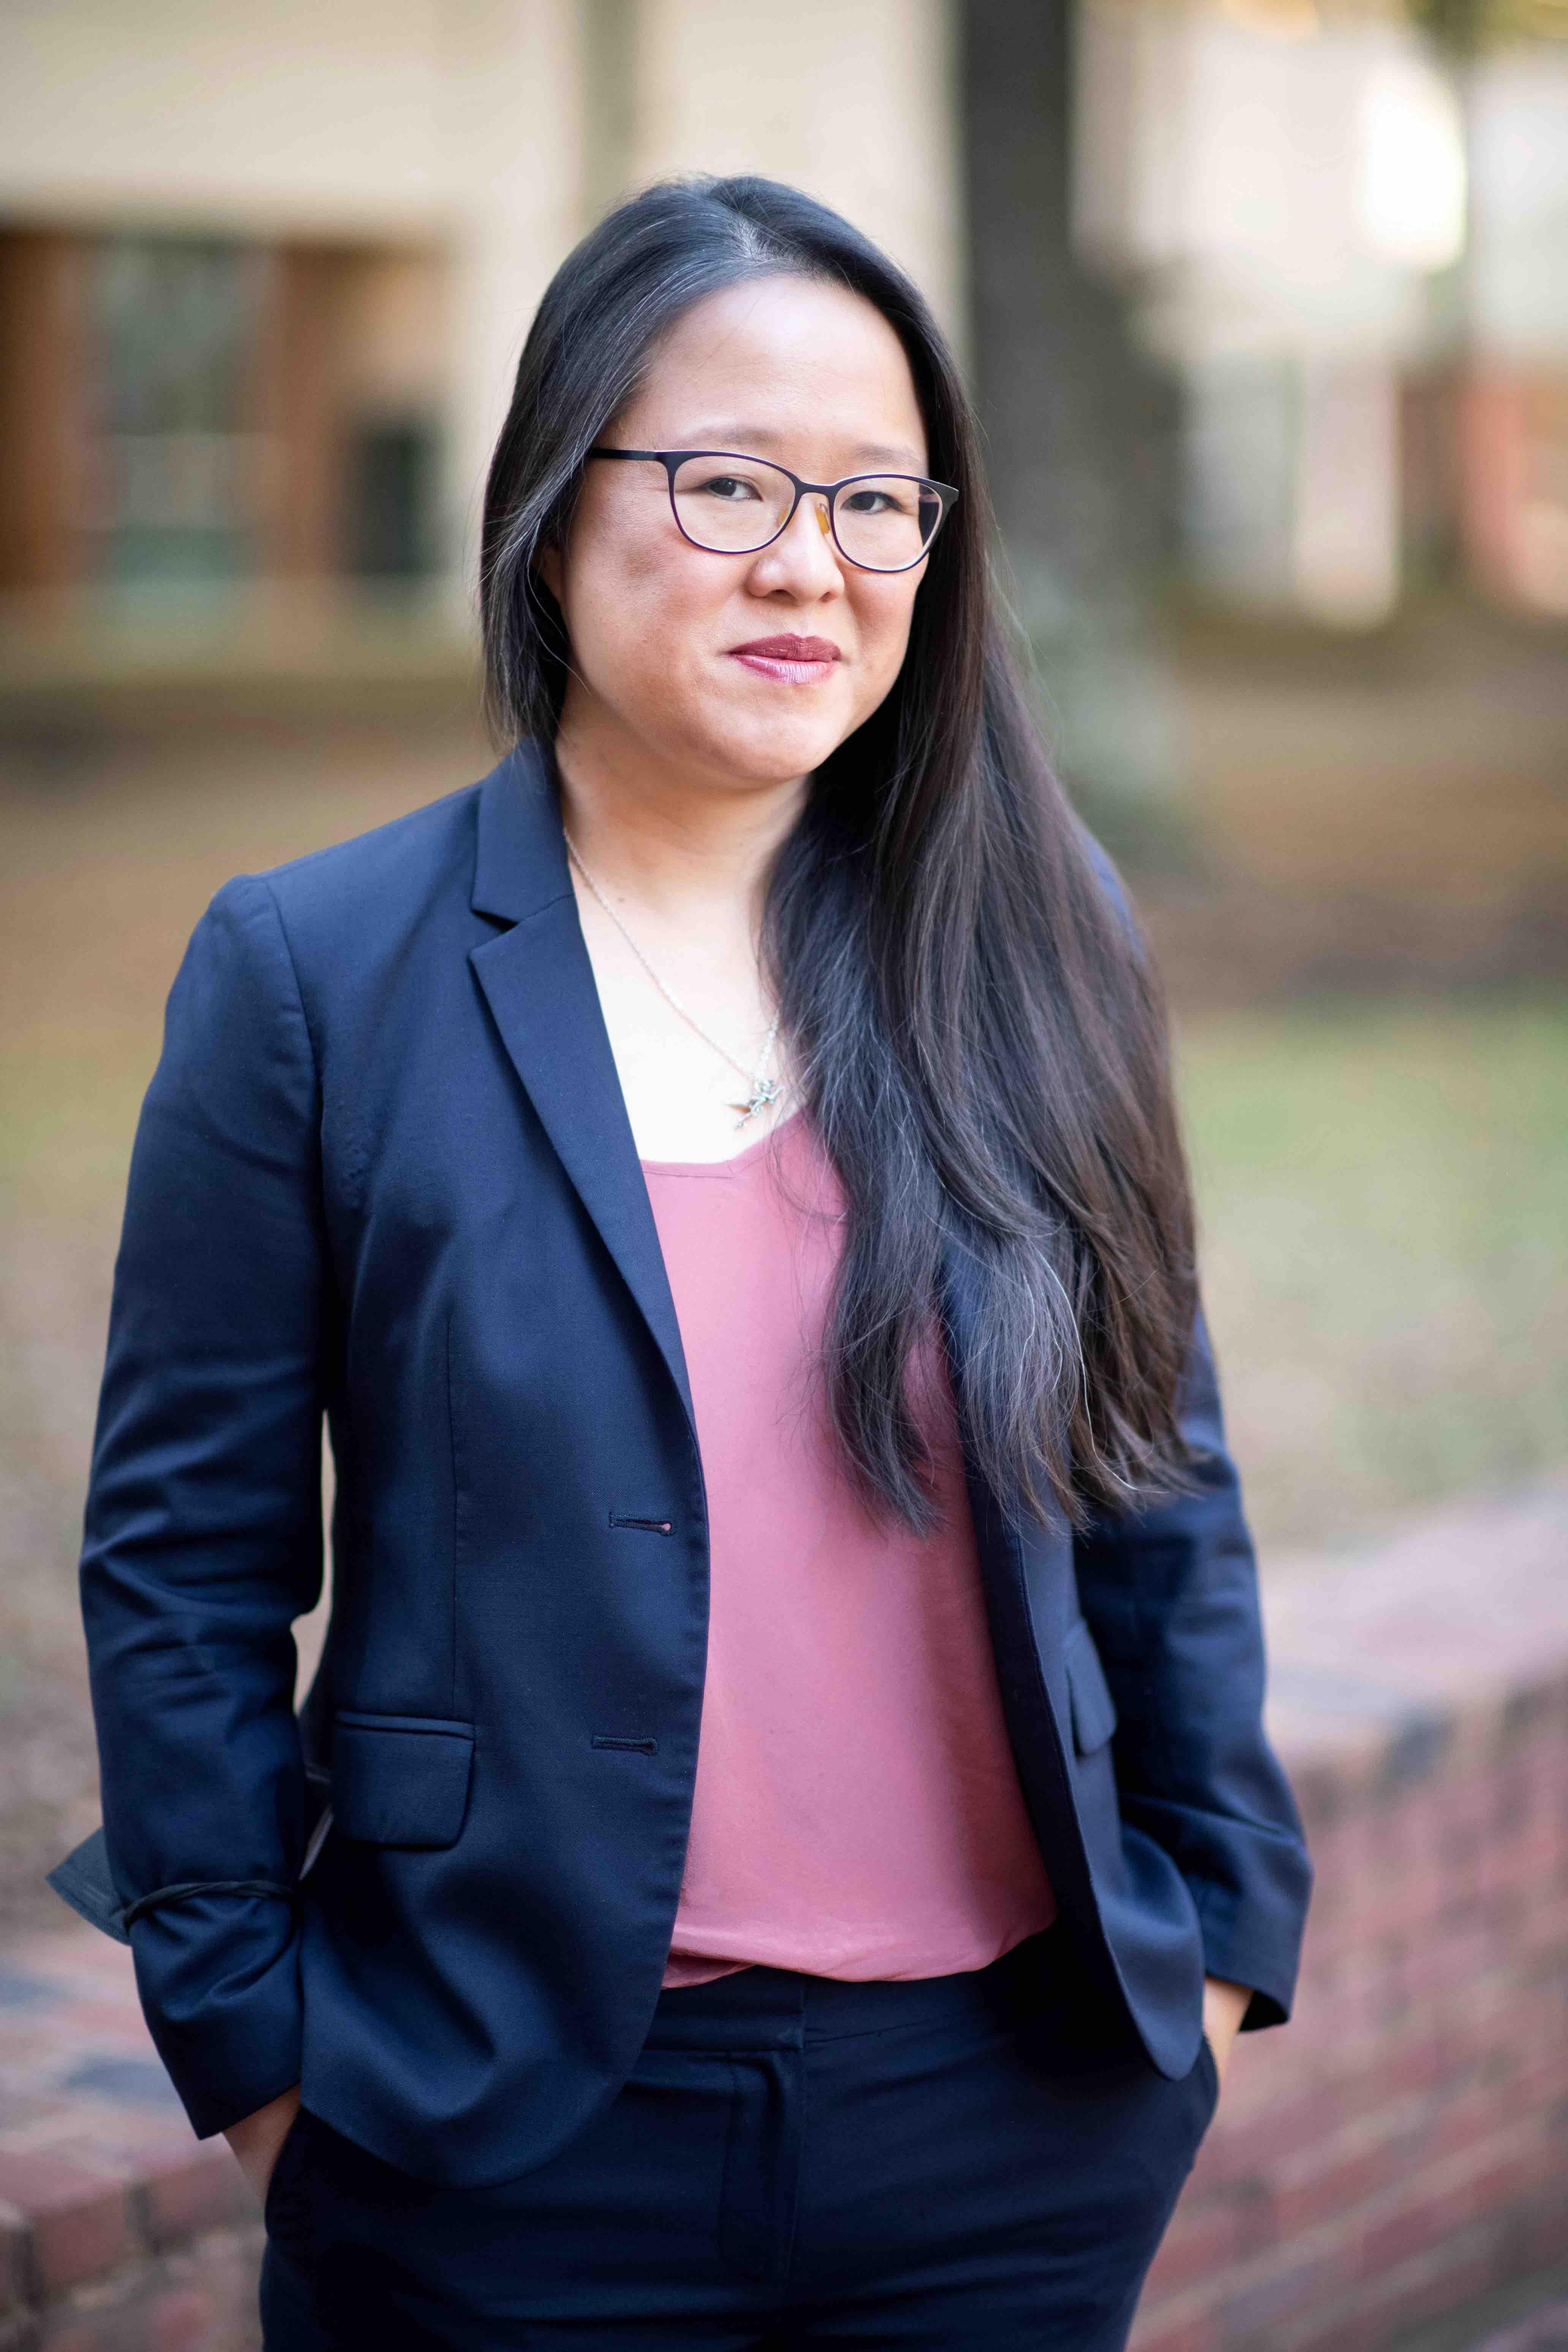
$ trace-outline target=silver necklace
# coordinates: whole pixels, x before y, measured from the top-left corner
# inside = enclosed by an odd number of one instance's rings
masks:
[[[749,1080],[751,1092],[746,1102],[727,1105],[742,1113],[735,1126],[740,1129],[761,1110],[775,1102],[783,1092],[783,1082],[764,1075],[779,1024],[780,1014],[776,1010],[765,1037],[755,1070],[751,1070],[700,1025],[664,982],[605,896],[563,826],[565,844],[593,893],[671,1006],[706,1041]]]

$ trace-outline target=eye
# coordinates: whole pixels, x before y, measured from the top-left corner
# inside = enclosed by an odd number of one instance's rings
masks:
[[[907,495],[884,487],[874,488],[867,486],[846,496],[841,504],[849,511],[860,515],[874,516],[913,513],[916,509],[913,491]]]
[[[736,503],[758,499],[761,494],[755,483],[732,474],[719,474],[705,478],[690,486],[702,495],[730,503]]]

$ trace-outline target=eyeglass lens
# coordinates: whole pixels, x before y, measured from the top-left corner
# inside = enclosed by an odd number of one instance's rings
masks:
[[[675,470],[673,492],[677,518],[685,535],[700,547],[717,552],[751,552],[767,544],[782,530],[795,494],[789,476],[765,461],[728,455],[686,458]],[[841,550],[851,562],[868,569],[895,571],[918,562],[942,519],[942,500],[930,487],[910,477],[866,476],[847,483],[837,494],[833,520]]]

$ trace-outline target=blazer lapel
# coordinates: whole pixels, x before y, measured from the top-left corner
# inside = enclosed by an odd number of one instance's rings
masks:
[[[680,1334],[655,1221],[603,1014],[571,883],[552,762],[531,741],[510,752],[480,788],[473,908],[511,927],[470,950],[469,960],[508,1054],[559,1159],[619,1270],[670,1373],[695,1435],[695,1422]]]

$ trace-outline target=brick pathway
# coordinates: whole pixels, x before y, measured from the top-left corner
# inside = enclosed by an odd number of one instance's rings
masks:
[[[261,2238],[254,2203],[223,2140],[197,2143],[153,2047],[137,2004],[130,1952],[90,1928],[70,1925],[14,1943],[0,1959],[0,2346],[35,2352],[241,2352],[258,2339],[253,2318],[254,2267]]]
[[[1559,2301],[1539,2311],[1515,2326],[1489,2337],[1479,2352],[1568,2352],[1568,2301]]]

